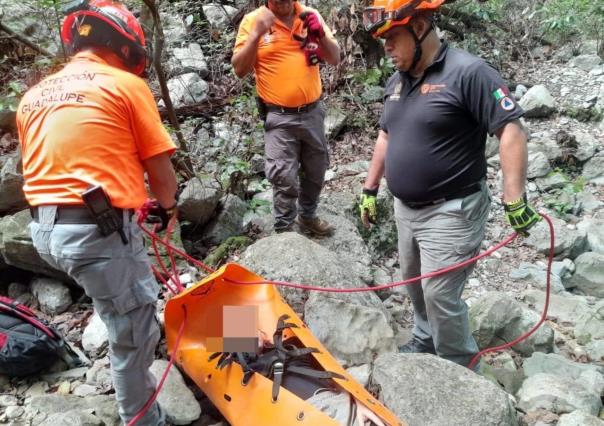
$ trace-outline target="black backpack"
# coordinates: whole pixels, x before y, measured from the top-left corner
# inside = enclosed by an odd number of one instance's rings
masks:
[[[7,297],[0,296],[0,373],[11,377],[31,375],[49,367],[59,359],[64,359],[71,367],[80,364],[78,357],[60,335],[43,320],[37,317],[31,309]]]

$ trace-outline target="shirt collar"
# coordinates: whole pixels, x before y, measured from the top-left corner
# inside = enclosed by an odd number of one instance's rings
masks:
[[[419,78],[423,79],[433,68],[440,67],[446,58],[447,53],[449,49],[449,46],[447,42],[441,39],[441,44],[433,62],[427,67],[423,75]],[[410,76],[408,72],[403,71],[399,71],[399,75],[403,78],[409,80],[417,80]]]
[[[89,51],[82,51],[77,53],[76,53],[72,59],[72,62],[79,61],[87,61],[104,64],[107,64],[107,62],[99,56]]]

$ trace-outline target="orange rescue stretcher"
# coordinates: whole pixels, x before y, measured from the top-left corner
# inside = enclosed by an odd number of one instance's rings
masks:
[[[186,320],[175,356],[175,362],[197,385],[233,426],[280,425],[336,426],[340,423],[281,386],[278,400],[273,402],[271,396],[273,381],[256,372],[246,382],[242,367],[235,362],[220,370],[206,347],[209,338],[220,335],[221,319],[218,313],[223,306],[257,306],[259,332],[267,336],[273,336],[279,318],[285,315],[289,316],[288,322],[293,323],[298,327],[285,330],[284,337],[297,337],[303,346],[318,348],[318,352],[311,354],[322,369],[336,373],[343,378],[332,378],[336,384],[366,406],[388,426],[406,426],[400,420],[348,374],[310,331],[284,300],[272,284],[244,285],[232,282],[261,282],[261,277],[236,264],[227,264],[222,268],[169,301],[165,309],[165,327],[169,353],[173,353],[182,322]]]

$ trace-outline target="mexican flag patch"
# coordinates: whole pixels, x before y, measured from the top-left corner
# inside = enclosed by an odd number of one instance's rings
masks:
[[[500,88],[499,88],[493,92],[493,95],[496,100],[499,101],[505,97],[508,96],[509,93],[507,88],[503,87],[502,87]]]

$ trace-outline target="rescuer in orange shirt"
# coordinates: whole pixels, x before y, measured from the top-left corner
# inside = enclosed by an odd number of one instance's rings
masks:
[[[295,220],[303,232],[322,236],[331,234],[334,228],[325,221],[317,217],[316,212],[325,173],[329,163],[328,149],[324,131],[325,108],[320,101],[322,90],[318,64],[323,61],[336,66],[340,60],[340,49],[330,30],[316,10],[304,7],[294,0],[268,0],[265,5],[249,13],[242,20],[236,40],[232,62],[236,74],[242,78],[254,70],[261,117],[264,119],[266,160],[265,167],[266,176],[273,186],[273,204],[276,232],[291,231]]]
[[[135,17],[121,4],[108,0],[82,1],[63,22],[62,40],[76,54],[62,70],[38,83],[25,94],[16,114],[23,159],[24,191],[31,208],[33,220],[30,226],[33,243],[41,257],[52,266],[65,272],[83,287],[108,330],[112,378],[121,418],[125,424],[137,415],[155,390],[156,382],[149,370],[160,335],[155,306],[159,289],[151,271],[141,232],[132,216],[134,209],[141,207],[147,198],[144,175],[146,171],[151,190],[156,198],[152,211],[166,223],[175,212],[177,183],[170,159],[175,146],[162,124],[151,91],[139,76],[144,73],[147,63],[144,34]],[[153,426],[165,424],[164,415],[158,404],[154,403],[136,424]]]

